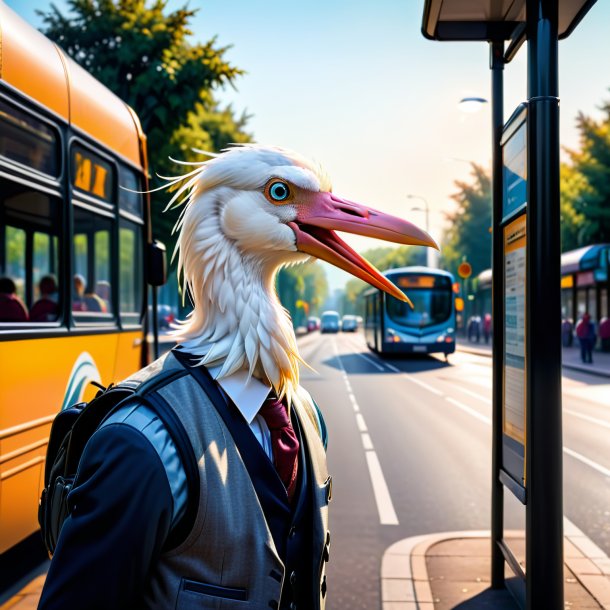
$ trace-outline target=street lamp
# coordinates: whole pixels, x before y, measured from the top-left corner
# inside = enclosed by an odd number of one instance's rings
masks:
[[[476,113],[489,101],[485,98],[481,97],[469,96],[471,97],[465,97],[460,100],[458,104],[461,111],[468,113]]]
[[[409,199],[418,199],[424,203],[425,209],[418,207],[412,207],[411,210],[416,211],[424,211],[426,215],[426,232],[429,233],[429,204],[425,198],[418,195],[408,194],[405,196]]]
[[[427,200],[423,197],[418,195],[412,194],[408,194],[405,196],[409,199],[417,199],[423,202],[426,208],[422,208],[417,206],[411,208],[412,211],[424,211],[425,215],[426,233],[430,234],[429,233],[429,205]],[[430,257],[429,253],[430,249],[428,248],[426,251],[426,266],[430,267]]]

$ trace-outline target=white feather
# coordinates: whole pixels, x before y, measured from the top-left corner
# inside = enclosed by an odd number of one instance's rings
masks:
[[[272,206],[266,200],[261,189],[271,177],[283,177],[304,188],[315,190],[330,190],[330,182],[319,166],[294,153],[279,149],[252,145],[235,146],[220,155],[208,155],[210,160],[183,164],[194,168],[182,177],[169,178],[169,186],[177,187],[166,208],[183,205],[175,228],[179,233],[175,254],[183,283],[183,295],[188,289],[194,301],[194,310],[187,320],[180,323],[173,335],[206,365],[222,365],[219,378],[243,368],[252,374],[265,376],[280,395],[294,396],[298,385],[300,359],[290,318],[275,294],[275,276],[280,266],[308,260],[307,256],[297,253],[294,233],[286,224],[297,216],[292,205]]]

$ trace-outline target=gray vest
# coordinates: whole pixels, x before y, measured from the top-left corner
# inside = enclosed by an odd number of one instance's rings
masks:
[[[199,466],[200,488],[197,514],[192,530],[177,548],[162,554],[151,575],[150,584],[144,595],[146,610],[261,609],[278,608],[285,577],[285,567],[277,553],[270,530],[245,465],[226,425],[209,398],[190,374],[174,380],[160,389],[159,393],[175,412],[186,430]],[[325,565],[329,554],[328,509],[331,482],[327,472],[325,451],[316,424],[317,418],[305,391],[292,404],[309,452],[310,474],[315,480],[312,507],[313,556],[319,581],[311,584],[315,587],[313,598],[320,601],[313,607],[298,610],[322,610],[325,605],[326,586]],[[127,381],[139,383],[147,381],[160,371],[182,367],[170,353],[134,375]]]

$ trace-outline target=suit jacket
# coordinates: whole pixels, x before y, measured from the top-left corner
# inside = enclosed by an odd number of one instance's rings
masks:
[[[162,388],[158,392],[180,420],[187,433],[198,463],[200,482],[197,510],[192,529],[178,547],[162,554],[156,563],[145,597],[147,608],[184,610],[214,608],[278,608],[285,576],[285,566],[280,556],[251,476],[232,435],[233,424],[217,410],[207,392],[191,374],[178,378]],[[304,454],[307,460],[311,508],[312,561],[311,572],[316,575],[311,598],[315,601],[312,610],[324,608],[326,590],[325,563],[328,559],[329,543],[327,504],[330,496],[330,478],[327,473],[325,452],[317,426],[317,416],[308,394],[302,390],[292,406],[302,438]],[[142,383],[151,381],[159,370],[181,367],[172,353],[134,375],[129,381]]]

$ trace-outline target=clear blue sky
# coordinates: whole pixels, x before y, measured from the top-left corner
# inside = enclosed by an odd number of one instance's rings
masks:
[[[217,35],[219,45],[233,45],[226,57],[248,73],[220,98],[253,115],[249,127],[258,142],[287,146],[321,161],[330,173],[336,193],[404,217],[425,226],[425,215],[412,207],[423,207],[421,201],[407,198],[408,192],[425,198],[430,208],[430,229],[434,237],[441,240],[445,211],[451,211],[455,180],[469,178],[468,160],[490,166],[489,107],[469,116],[459,110],[457,103],[465,95],[491,96],[486,43],[430,43],[420,34],[423,0],[310,0],[306,3],[275,0],[192,0],[189,5],[200,9],[193,27],[196,39],[205,40]],[[597,117],[599,104],[610,97],[610,3],[599,0],[571,37],[560,43],[561,144],[578,148],[575,118],[578,110]],[[505,101],[506,119],[526,96],[526,46],[505,69]],[[48,10],[51,3],[44,0],[6,0],[9,5],[34,25],[41,25],[34,9]],[[346,238],[359,251],[375,244],[363,237]],[[332,286],[341,285],[348,277],[340,271],[328,273]],[[61,10],[66,6],[65,0],[54,1]],[[184,4],[170,0],[170,9]]]

